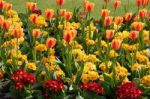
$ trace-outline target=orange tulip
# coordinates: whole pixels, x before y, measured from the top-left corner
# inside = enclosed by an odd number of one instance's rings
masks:
[[[105,16],[104,23],[105,26],[110,26],[112,23],[113,18],[109,16],[107,16],[106,18]]]
[[[66,30],[64,33],[63,37],[66,42],[68,43],[73,40],[76,36],[77,33],[76,30]]]
[[[47,9],[45,12],[45,17],[49,20],[51,20],[54,16],[54,10],[52,9]]]
[[[8,3],[4,3],[4,9],[7,11],[11,9],[12,9],[12,4]]]
[[[37,4],[33,2],[27,2],[26,5],[27,9],[31,11],[33,11],[37,9]]]
[[[72,17],[72,12],[65,12],[64,18],[67,20],[70,20]]]
[[[113,5],[115,9],[119,7],[120,7],[121,2],[119,0],[115,0],[113,4]]]
[[[112,39],[114,35],[114,33],[116,31],[113,30],[106,30],[106,39]]]
[[[95,3],[86,2],[85,6],[85,10],[89,13],[93,11],[95,5],[93,4]]]
[[[145,18],[147,14],[147,10],[145,9],[139,10],[139,14],[138,12],[140,18]]]
[[[13,31],[13,35],[15,38],[19,38],[23,36],[24,36],[23,29],[21,28],[15,28]]]
[[[64,0],[56,0],[56,2],[58,6],[62,6],[64,2]]]
[[[2,10],[4,6],[4,4],[3,0],[0,0],[0,10]]]
[[[132,16],[132,13],[128,12],[130,13],[126,13],[125,16],[125,21],[127,21],[131,20]]]
[[[2,23],[2,26],[1,26],[3,29],[8,30],[10,26],[11,25],[7,22],[9,21],[4,20]]]
[[[0,15],[0,25],[2,28],[2,24],[4,20],[4,16]]]
[[[147,6],[148,5],[150,0],[141,0],[142,7],[143,6]]]
[[[121,41],[117,39],[113,39],[111,43],[111,47],[115,50],[119,50],[121,46]]]
[[[61,16],[65,16],[66,10],[67,9],[60,9],[59,12],[60,17]]]
[[[33,23],[35,23],[37,21],[38,15],[36,14],[32,14],[29,16],[29,20]]]
[[[41,32],[41,30],[39,29],[33,29],[32,34],[32,36],[36,38],[40,38]]]
[[[117,18],[116,16],[114,20],[117,25],[118,25],[122,24],[123,20],[123,17],[119,16],[117,16]]]
[[[51,37],[46,40],[46,44],[47,48],[53,48],[56,44],[56,39]]]
[[[135,39],[139,37],[138,36],[139,32],[137,31],[131,31],[129,35],[130,40],[131,39]]]
[[[110,10],[106,9],[102,9],[101,12],[101,16],[104,18],[108,16],[109,16]]]
[[[83,6],[85,11],[86,8],[86,4],[90,2],[87,0],[83,0]]]
[[[139,31],[143,30],[144,24],[141,22],[135,22],[130,25],[135,29],[133,30]]]

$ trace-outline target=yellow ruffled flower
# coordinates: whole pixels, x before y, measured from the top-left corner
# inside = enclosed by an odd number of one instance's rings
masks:
[[[55,60],[55,56],[54,55],[50,55],[49,58],[49,63],[54,64],[56,59]]]
[[[95,41],[94,40],[86,39],[86,44],[89,46],[95,45]]]
[[[40,44],[36,46],[35,49],[37,51],[38,51],[42,52],[47,51],[47,48],[45,44]]]
[[[82,77],[81,78],[83,83],[88,83],[89,81],[88,74],[82,74]]]
[[[27,63],[26,66],[28,69],[33,70],[35,71],[37,68],[35,63]]]
[[[148,75],[144,76],[141,80],[141,83],[144,85],[149,87],[150,85],[150,75]]]
[[[42,16],[38,16],[35,24],[38,26],[46,26],[47,24],[44,17]]]
[[[122,32],[123,36],[124,39],[129,37],[129,32],[128,31],[124,31]]]
[[[109,55],[110,58],[117,57],[118,56],[118,52],[117,54],[115,50],[110,50]]]
[[[97,80],[99,77],[98,72],[94,71],[90,71],[88,72],[89,80],[94,81],[92,80]]]
[[[133,72],[143,68],[145,65],[136,63],[132,65],[131,70]]]
[[[107,63],[104,62],[99,65],[99,67],[102,71],[106,71],[105,70],[110,68],[112,64],[112,62],[110,61],[106,62]]]
[[[6,14],[8,17],[14,17],[12,16],[17,15],[17,12],[14,10],[11,9],[7,11]]]
[[[99,61],[99,59],[95,56],[97,55],[90,54],[88,56],[87,54],[86,60],[87,62],[91,62],[94,63]]]
[[[123,78],[123,77],[127,77],[128,72],[126,68],[122,66],[118,66],[114,69],[116,69],[116,79],[119,80]]]
[[[65,76],[64,72],[61,70],[57,70],[59,71],[55,71],[56,77],[60,77]]]

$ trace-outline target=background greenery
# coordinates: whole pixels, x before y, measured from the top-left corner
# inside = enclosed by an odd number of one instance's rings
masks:
[[[44,11],[47,8],[52,8],[56,10],[57,8],[56,4],[56,0],[37,0],[38,4],[38,8]],[[73,11],[74,7],[77,7],[82,6],[82,1],[84,0],[65,0],[65,5],[64,3],[63,8],[65,8],[70,11]],[[27,0],[5,0],[12,3],[15,10],[17,10],[19,12],[25,12],[25,7],[26,1],[29,1]],[[92,13],[93,17],[98,18],[100,17],[100,11],[102,7],[103,3],[104,5],[104,0],[88,0],[95,3],[95,8],[93,12]],[[124,6],[122,6],[128,4],[128,0],[121,0],[121,7],[117,10],[117,14],[119,15],[122,14],[123,16],[124,12]],[[130,11],[135,12],[137,10],[136,1],[137,0],[129,0],[129,5],[130,3],[129,10]],[[115,0],[111,0],[111,3],[109,3],[109,10],[110,8],[112,12],[114,10],[112,4],[112,2]],[[148,10],[150,10],[150,5],[149,3]],[[113,15],[113,12],[112,13]]]

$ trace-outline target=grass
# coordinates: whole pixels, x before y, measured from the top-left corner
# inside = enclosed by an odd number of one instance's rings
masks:
[[[56,1],[54,0],[37,0],[38,4],[38,8],[43,10],[41,11],[43,11],[47,8],[52,8],[56,10],[58,7],[56,5]],[[25,8],[26,2],[27,1],[29,0],[5,0],[12,3],[13,4],[13,8],[19,12],[25,12]],[[73,11],[74,7],[77,7],[82,6],[82,0],[65,0],[65,2],[63,6],[63,8],[64,8],[70,11]],[[95,3],[95,8],[93,12],[92,11],[92,16],[96,18],[99,18],[100,16],[100,11],[102,8],[103,3],[104,5],[104,0],[88,0]],[[121,7],[117,9],[117,13],[115,14],[119,15],[123,15],[124,13],[124,6],[122,5],[126,5],[128,0],[122,0],[121,1]],[[130,1],[129,10],[129,11],[133,12],[137,11],[136,0],[129,0]],[[112,13],[110,14],[113,14],[113,9],[114,11],[112,4],[112,2],[115,0],[111,0],[111,3],[108,4],[110,10],[111,8]],[[148,9],[150,9],[150,5],[149,4]]]

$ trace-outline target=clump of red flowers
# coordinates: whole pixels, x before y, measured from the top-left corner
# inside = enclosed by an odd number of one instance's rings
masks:
[[[25,85],[32,84],[34,84],[36,81],[36,76],[35,75],[31,73],[27,73],[24,69],[19,69],[13,73],[11,77],[11,79],[15,82],[16,88],[17,89],[23,89]]]
[[[58,91],[62,91],[64,88],[64,84],[61,79],[49,79],[51,80],[47,80],[45,84],[45,86],[49,91],[53,91],[57,93]]]
[[[117,87],[117,95],[118,99],[136,99],[140,97],[142,93],[142,91],[136,86],[134,82],[128,82],[126,83],[125,83]]]
[[[80,85],[80,88],[88,91],[93,91],[97,93],[98,94],[103,94],[103,89],[98,83],[94,82],[89,82],[91,83],[88,83]]]

